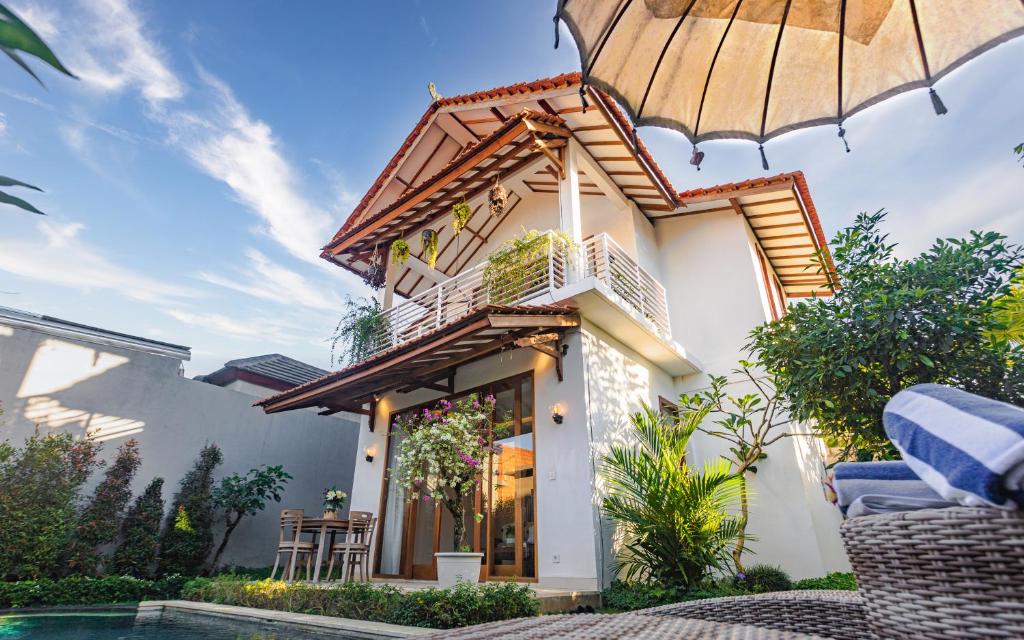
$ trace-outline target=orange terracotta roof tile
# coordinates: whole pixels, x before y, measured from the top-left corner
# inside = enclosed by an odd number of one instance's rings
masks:
[[[555,126],[565,126],[565,121],[561,117],[527,109],[523,110],[509,117],[494,131],[475,143],[468,145],[462,150],[443,167],[433,175],[423,180],[419,184],[373,215],[358,224],[347,229],[343,227],[323,249],[320,257],[329,258],[328,250],[348,236],[368,226],[423,190],[448,173],[477,149],[485,147],[492,141],[497,139],[513,128],[521,121],[528,120]]]
[[[558,315],[577,312],[576,308],[563,304],[548,304],[546,305],[485,305],[452,322],[420,335],[413,339],[381,352],[367,359],[327,374],[254,402],[252,406],[264,406],[323,385],[370,366],[395,355],[404,352],[445,333],[449,333],[488,315]]]

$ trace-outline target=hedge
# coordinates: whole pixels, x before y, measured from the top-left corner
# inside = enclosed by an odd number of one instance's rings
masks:
[[[345,583],[327,587],[267,580],[246,581],[230,576],[193,580],[182,590],[182,598],[196,601],[381,622],[411,626],[445,629],[507,619],[538,615],[538,601],[528,586],[509,582],[476,584],[461,584],[449,589],[428,588],[423,590],[404,592],[393,585],[365,583]]]
[[[144,580],[126,576],[95,578],[80,576],[72,576],[56,580],[44,579],[9,582],[0,582],[0,608],[15,608],[43,606],[108,604],[131,603],[149,599],[177,599],[188,578],[175,575],[156,580]]]

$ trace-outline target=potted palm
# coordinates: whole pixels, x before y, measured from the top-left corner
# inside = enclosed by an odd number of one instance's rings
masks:
[[[453,549],[435,554],[439,586],[443,588],[453,586],[459,582],[478,582],[483,553],[474,552],[466,542],[466,501],[470,499],[480,477],[482,461],[488,454],[497,452],[484,436],[495,404],[493,396],[482,398],[472,395],[455,403],[442,399],[434,409],[424,408],[421,412],[397,419],[394,426],[407,436],[401,441],[394,471],[400,484],[409,488],[408,499],[439,503],[451,514],[453,523]],[[482,519],[482,514],[474,514],[478,522]]]

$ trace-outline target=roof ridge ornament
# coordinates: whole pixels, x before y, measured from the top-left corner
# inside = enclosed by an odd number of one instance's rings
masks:
[[[437,102],[444,98],[437,90],[435,83],[431,81],[427,84],[427,88],[433,102]]]

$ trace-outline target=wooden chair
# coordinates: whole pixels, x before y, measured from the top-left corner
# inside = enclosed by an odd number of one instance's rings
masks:
[[[351,511],[349,515],[349,525],[344,542],[336,543],[331,546],[330,560],[326,580],[329,580],[336,560],[340,560],[341,581],[352,581],[354,569],[358,567],[361,581],[365,582],[369,581],[370,559],[372,541],[377,519],[371,512]]]
[[[280,524],[279,541],[274,565],[269,578],[273,580],[279,566],[282,554],[287,554],[288,559],[281,576],[291,583],[294,579],[296,563],[304,557],[306,572],[306,580],[310,580],[312,559],[315,548],[314,543],[301,540],[302,523],[304,518],[304,511],[300,509],[285,509],[280,512]]]

